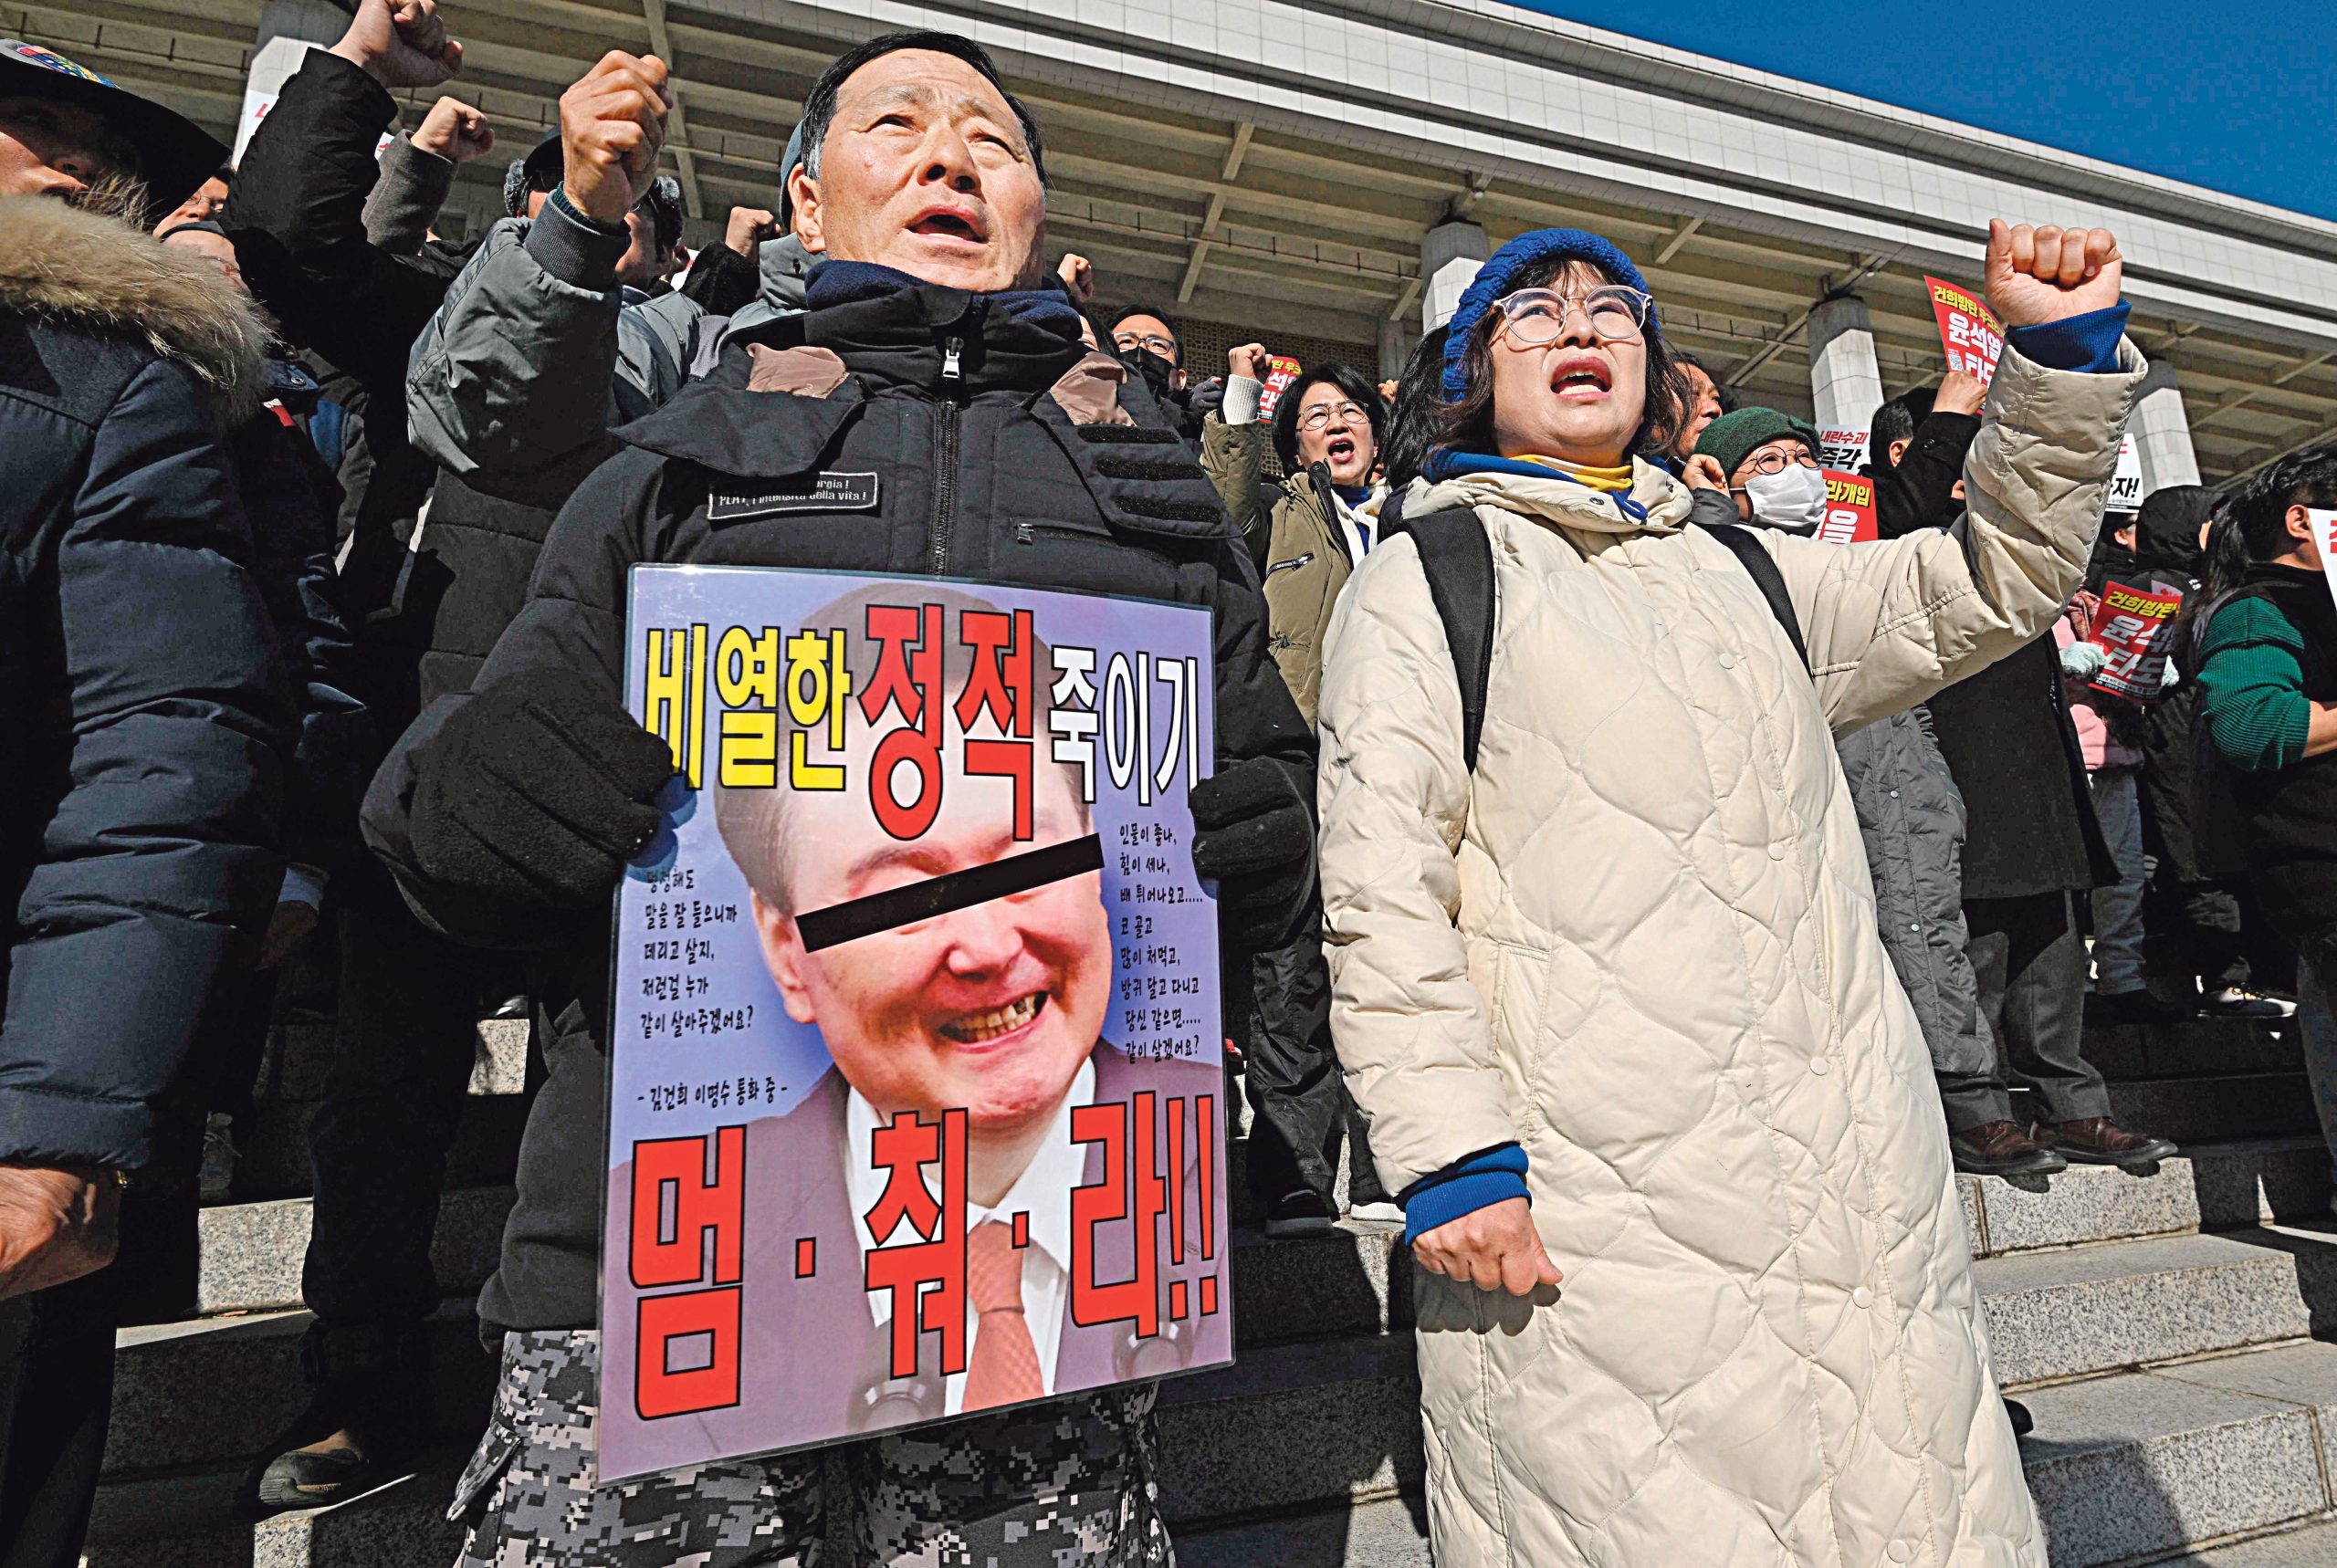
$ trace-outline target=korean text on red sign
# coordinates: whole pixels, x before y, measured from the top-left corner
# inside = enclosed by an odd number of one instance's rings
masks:
[[[2165,630],[2181,609],[2184,596],[2179,591],[2136,588],[2112,580],[2105,583],[2088,638],[2103,648],[2108,657],[2102,669],[2089,684],[2093,690],[2142,703],[2157,697],[2161,689],[2169,644]]]
[[[619,890],[615,922],[600,1444],[603,1480],[834,1441],[1230,1362],[1231,1322],[1216,905],[1193,872],[1188,793],[1213,758],[1210,619],[1206,612],[1132,600],[931,580],[727,568],[636,567],[626,627],[632,711],[671,747],[687,793]]]
[[[1845,544],[1874,540],[1879,537],[1873,480],[1861,476],[1829,469],[1823,471],[1828,489],[1827,513],[1817,529],[1817,537],[1829,542]]]
[[[2004,346],[2003,329],[1987,307],[1976,297],[1959,287],[1928,276],[1923,281],[1933,304],[1949,369],[1972,375],[1985,385],[1992,377]]]

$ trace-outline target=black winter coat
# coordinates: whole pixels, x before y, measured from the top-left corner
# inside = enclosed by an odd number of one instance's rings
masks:
[[[2101,831],[2050,631],[2020,651],[1933,696],[1927,706],[1934,737],[1964,800],[1968,828],[1962,858],[1963,895],[1966,900],[2020,896],[2115,883],[2120,876]],[[1897,470],[1876,464],[1879,534],[1893,539],[1922,527],[1953,527],[1963,512],[1951,492],[1980,422],[1968,416],[1935,413],[1924,421]]]
[[[471,246],[429,244],[419,256],[400,256],[368,240],[363,219],[366,200],[381,175],[373,147],[398,108],[385,89],[351,63],[318,49],[307,57],[246,149],[220,221],[234,243],[246,280],[290,340],[309,350],[346,379],[331,394],[351,411],[353,461],[343,467],[349,492],[342,524],[351,541],[341,575],[343,601],[358,637],[361,692],[384,736],[402,728],[420,707],[416,667],[430,644],[434,588],[426,564],[418,587],[405,537],[436,468],[411,448],[407,436],[404,382],[411,347],[437,309]]]
[[[1218,763],[1266,758],[1288,768],[1311,801],[1315,744],[1266,652],[1263,597],[1239,533],[1155,402],[1116,361],[972,295],[922,286],[775,321],[733,344],[714,375],[617,434],[622,448],[575,494],[545,545],[528,605],[496,646],[473,690],[545,667],[589,673],[623,704],[627,572],[635,562],[686,562],[918,574],[1104,591],[1210,607],[1214,612]],[[572,1327],[594,1322],[604,1153],[607,925],[548,923],[543,912],[495,906],[464,886],[439,882],[414,856],[414,778],[435,763],[435,738],[466,695],[442,699],[396,746],[368,796],[364,828],[418,910],[446,933],[486,945],[556,942],[577,978],[545,1058],[549,1074],[530,1113],[500,1270],[479,1299],[482,1320],[506,1328]],[[757,514],[755,497],[802,494],[823,474],[875,476],[843,487],[843,505],[819,510],[796,501]],[[715,499],[735,520],[708,517]]]
[[[235,404],[238,419],[257,405],[264,333],[223,277],[121,225],[46,200],[0,201],[0,897],[5,945],[0,962],[0,1160],[134,1167],[146,1161],[154,1103],[178,1072],[222,973],[248,963],[281,878],[277,844],[282,752],[289,747],[291,717],[217,409]]]

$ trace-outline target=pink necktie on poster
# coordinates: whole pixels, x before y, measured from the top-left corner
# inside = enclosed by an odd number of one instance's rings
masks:
[[[1040,1398],[1044,1393],[1037,1353],[1025,1318],[1022,1294],[1022,1257],[1011,1244],[1011,1228],[993,1220],[978,1226],[967,1240],[967,1290],[980,1317],[961,1408],[967,1412]]]

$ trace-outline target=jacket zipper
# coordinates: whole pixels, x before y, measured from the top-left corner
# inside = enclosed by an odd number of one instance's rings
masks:
[[[930,548],[929,571],[938,577],[948,574],[959,457],[962,410],[958,399],[962,379],[962,339],[952,337],[944,340],[941,375],[946,397],[939,413],[939,434],[934,509],[929,529]]]
[[[1315,552],[1308,551],[1290,559],[1273,563],[1268,567],[1266,575],[1270,576],[1277,572],[1302,567],[1311,562],[1315,558]]]

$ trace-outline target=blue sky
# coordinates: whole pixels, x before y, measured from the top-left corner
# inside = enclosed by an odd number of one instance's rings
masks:
[[[1652,6],[1613,0],[1525,0],[1528,8],[1740,63],[2337,221],[2337,5],[2328,0],[1930,0],[1806,1],[1802,5],[1752,6],[1740,0],[1671,0]]]

